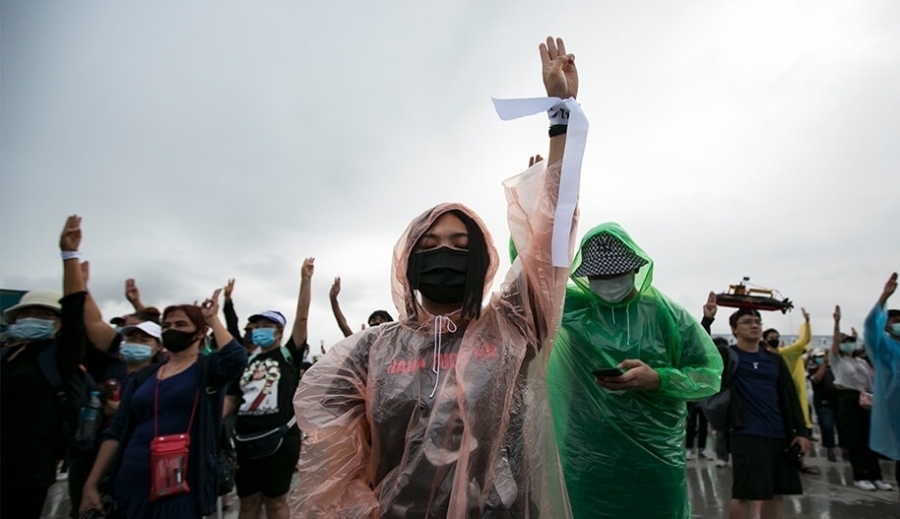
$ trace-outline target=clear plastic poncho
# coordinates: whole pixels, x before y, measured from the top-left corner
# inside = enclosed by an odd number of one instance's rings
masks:
[[[605,303],[591,292],[587,278],[573,278],[575,284],[567,290],[561,330],[554,344],[548,374],[548,383],[560,455],[574,518],[642,518],[676,519],[690,517],[685,470],[685,443],[686,401],[701,399],[719,391],[723,366],[721,357],[709,336],[692,316],[652,286],[653,262],[616,223],[607,223],[594,228],[583,238],[582,245],[601,232],[611,233],[648,262],[635,277],[637,295],[618,304]],[[660,373],[660,386],[654,391],[608,391],[595,382],[592,370],[614,367],[626,359],[639,359]],[[575,272],[581,261],[579,252],[570,271]]]
[[[338,343],[305,374],[293,399],[299,426],[306,435],[299,462],[300,484],[290,499],[292,517],[388,518],[461,517],[556,518],[570,517],[553,431],[546,386],[546,370],[552,338],[557,330],[569,269],[552,267],[550,246],[560,166],[540,163],[505,183],[510,231],[521,254],[498,293],[493,293],[478,319],[464,322],[458,313],[434,317],[421,308],[406,279],[407,260],[417,240],[443,214],[454,209],[468,215],[483,229],[491,260],[484,286],[488,288],[497,269],[497,256],[487,229],[472,211],[459,204],[441,204],[412,221],[394,251],[392,280],[393,298],[400,315],[398,321],[370,328]],[[574,245],[574,225],[569,248]]]

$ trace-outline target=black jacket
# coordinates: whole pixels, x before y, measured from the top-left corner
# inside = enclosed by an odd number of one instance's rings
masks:
[[[772,357],[778,367],[777,389],[780,409],[786,431],[789,438],[800,436],[808,438],[809,432],[806,427],[805,422],[796,388],[787,365],[779,354],[766,350],[761,343],[760,348]],[[744,426],[744,417],[740,395],[736,392],[732,392],[732,397],[729,409],[729,428],[739,428]]]

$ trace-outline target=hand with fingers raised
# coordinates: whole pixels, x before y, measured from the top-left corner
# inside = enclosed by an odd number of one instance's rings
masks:
[[[577,98],[578,88],[578,75],[576,67],[574,54],[567,54],[563,39],[548,37],[545,43],[540,44],[539,48],[542,64],[543,80],[548,96],[566,99],[570,97]]]

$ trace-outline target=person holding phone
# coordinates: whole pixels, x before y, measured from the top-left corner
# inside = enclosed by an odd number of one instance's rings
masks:
[[[572,266],[571,278],[576,285],[568,287],[561,329],[554,344],[548,371],[548,385],[561,461],[574,517],[609,518],[632,517],[668,519],[691,517],[685,477],[685,434],[686,402],[715,394],[719,389],[723,366],[721,357],[706,331],[691,315],[652,286],[654,263],[618,224],[608,222],[588,231]]]

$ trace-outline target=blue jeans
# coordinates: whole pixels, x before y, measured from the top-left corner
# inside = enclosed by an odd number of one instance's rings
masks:
[[[818,406],[815,408],[822,437],[822,443],[825,448],[833,448],[836,446],[835,439],[836,415],[836,410],[830,407],[822,406]]]

